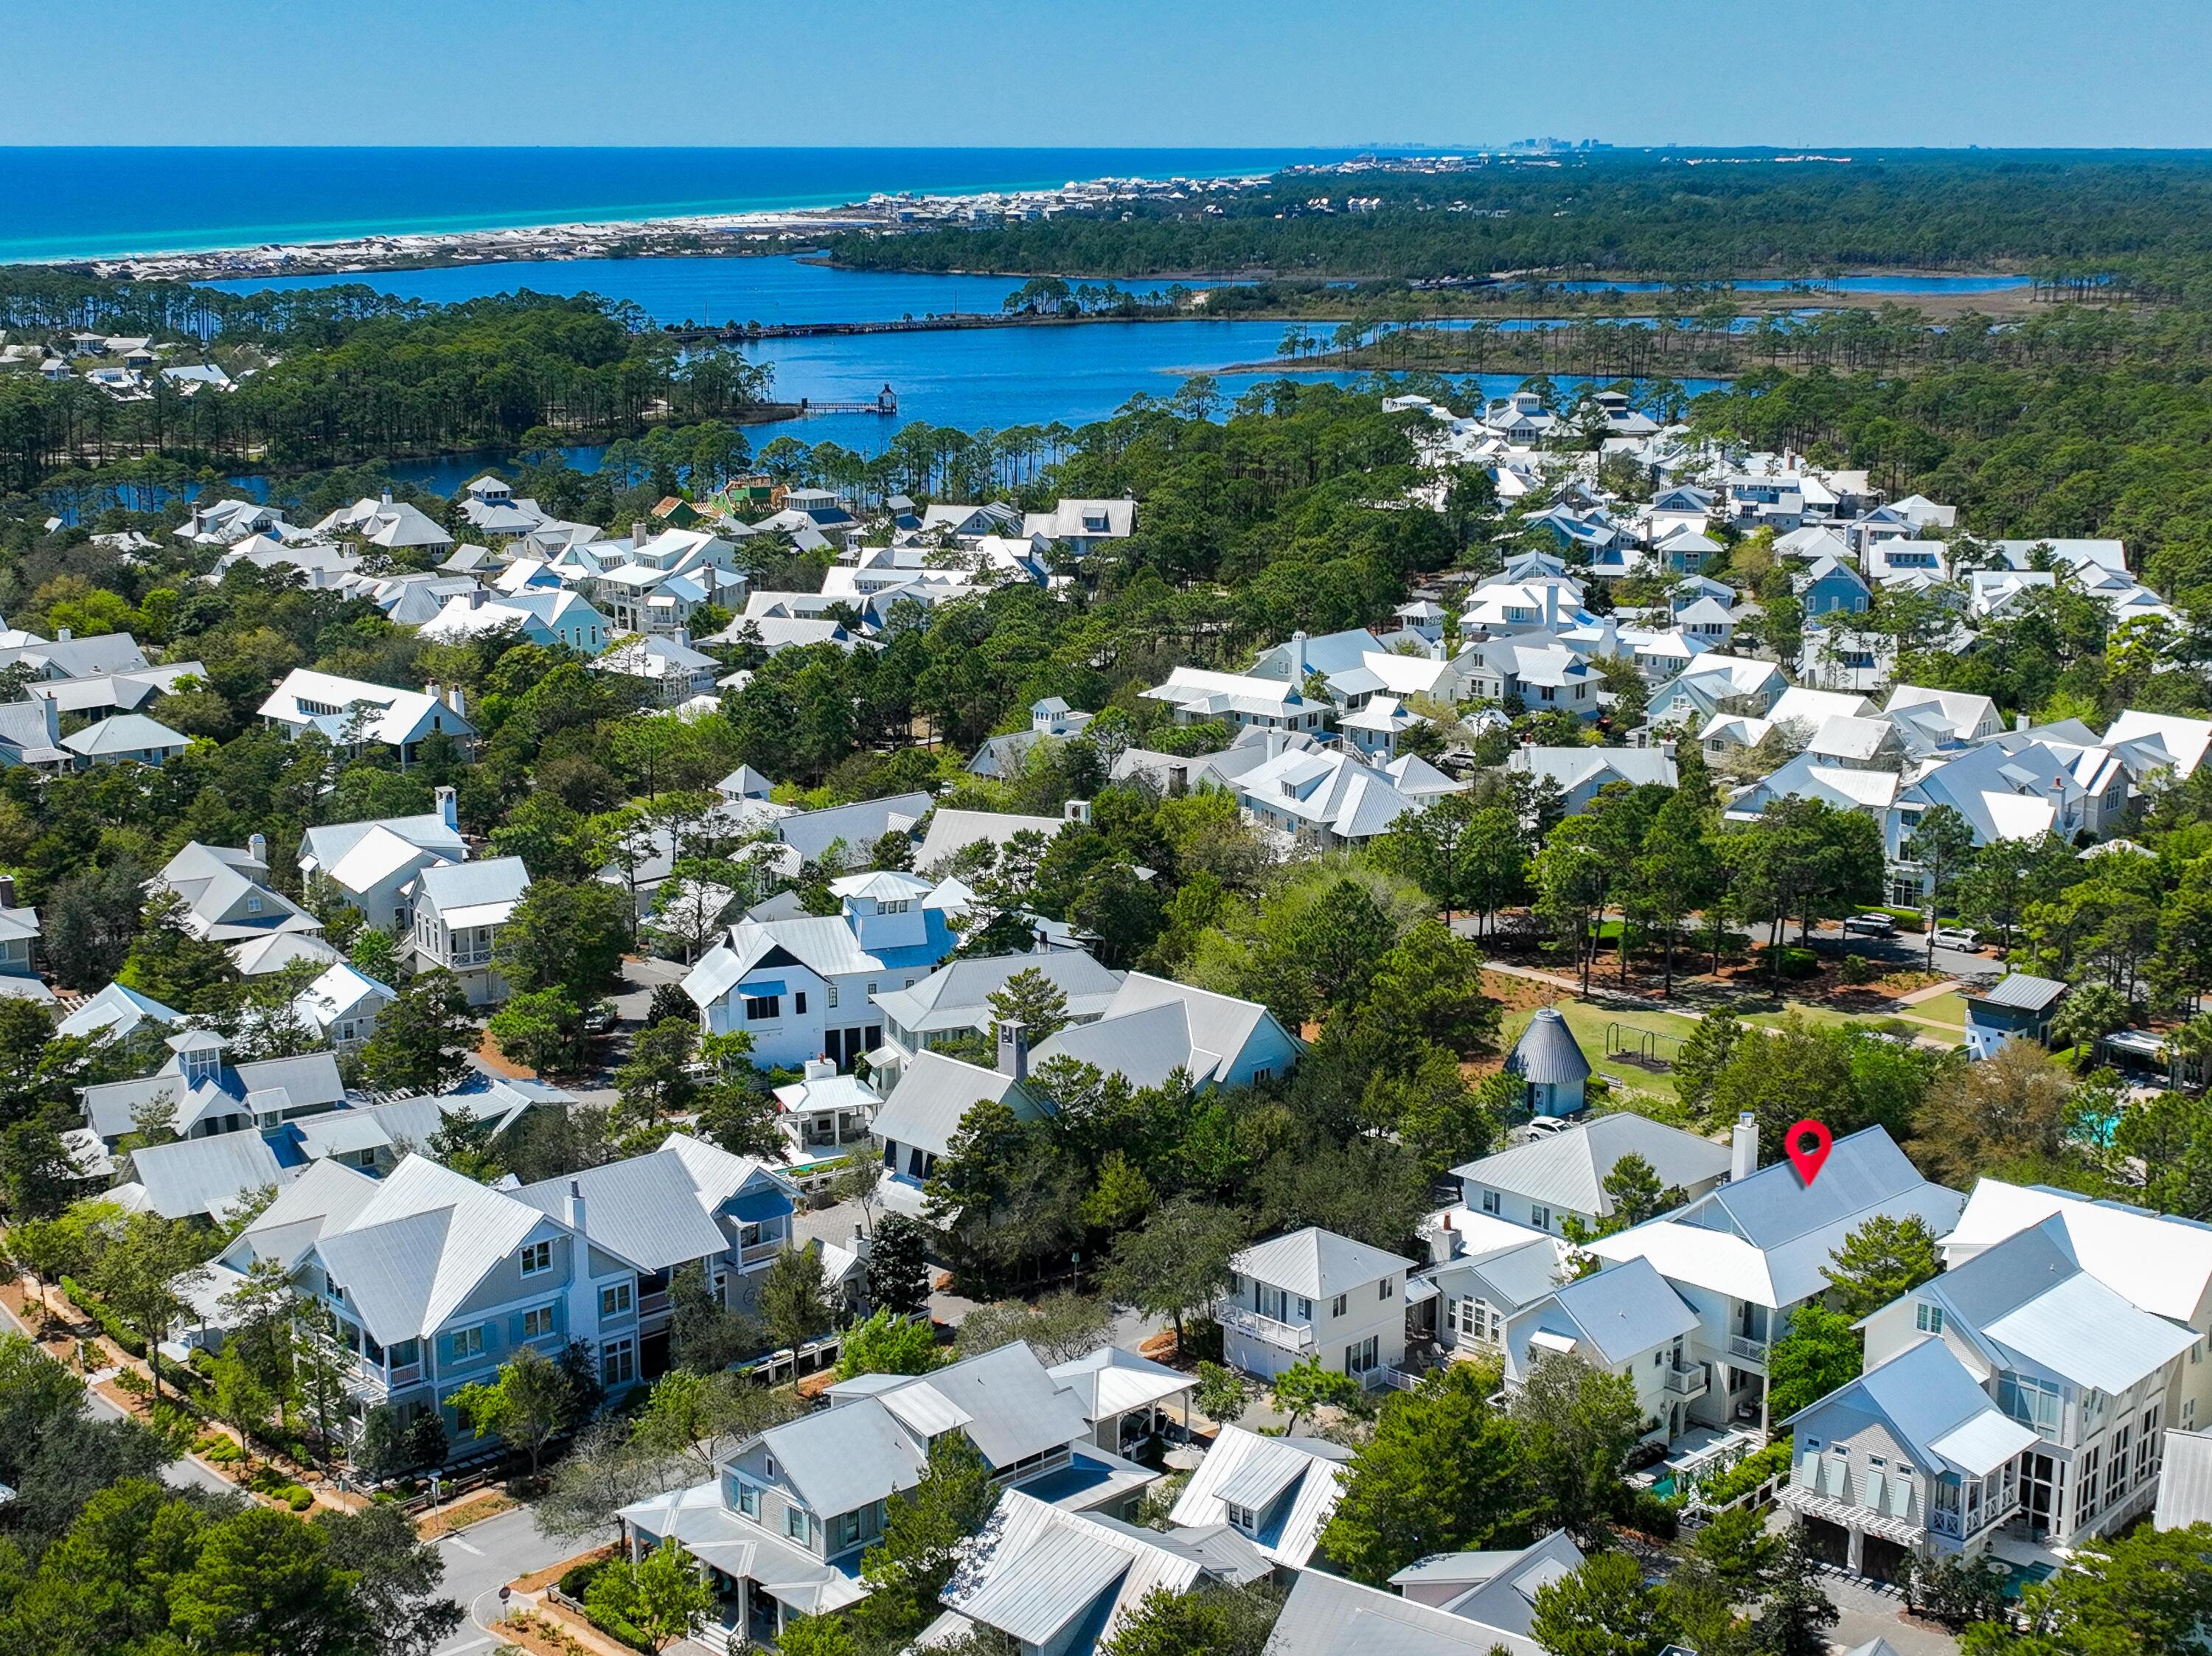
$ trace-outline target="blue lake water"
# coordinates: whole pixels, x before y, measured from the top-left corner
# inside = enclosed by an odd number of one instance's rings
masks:
[[[319,240],[842,204],[878,192],[950,194],[1046,187],[1103,177],[1218,177],[1271,171],[1292,163],[1344,160],[1357,152],[1280,147],[1269,149],[252,148],[0,147],[0,261],[96,258]],[[565,96],[570,88],[544,88],[535,95]]]
[[[1023,286],[1021,278],[1001,276],[913,274],[836,269],[796,256],[702,256],[618,259],[543,260],[292,277],[226,279],[202,284],[233,294],[362,284],[396,297],[448,303],[526,289],[546,294],[592,294],[635,303],[660,324],[753,322],[772,325],[877,321],[946,314],[1000,313],[1006,297]],[[1146,297],[1176,285],[1164,281],[1134,280],[1115,284],[1127,292]],[[1195,288],[1221,285],[1211,281],[1181,284]]]

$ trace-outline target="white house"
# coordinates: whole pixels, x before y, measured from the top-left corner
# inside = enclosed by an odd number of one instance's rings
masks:
[[[1730,1149],[1699,1136],[1626,1112],[1601,1115],[1575,1127],[1534,1139],[1454,1168],[1468,1209],[1547,1231],[1562,1231],[1569,1217],[1592,1229],[1614,1214],[1614,1203],[1605,1182],[1625,1157],[1637,1156],[1656,1174],[1662,1191],[1680,1192],[1675,1204],[1694,1199],[1717,1187],[1730,1171]]]
[[[466,861],[470,852],[458,828],[456,793],[451,786],[436,789],[437,810],[423,815],[311,827],[302,835],[298,864],[309,890],[323,889],[359,911],[371,925],[398,938],[412,930],[410,889],[420,870],[436,864]]]
[[[708,1035],[745,1030],[754,1037],[756,1062],[795,1070],[811,1058],[825,1055],[842,1070],[882,1044],[882,1016],[872,998],[879,991],[910,988],[951,952],[956,942],[941,909],[926,904],[931,884],[913,876],[887,871],[846,877],[832,884],[842,902],[838,916],[740,922],[701,958],[684,980],[684,990],[701,1010],[702,1028]]]
[[[497,937],[530,889],[530,877],[520,858],[503,857],[458,864],[436,864],[422,869],[414,882],[412,949],[416,970],[445,969],[458,977],[471,1006],[493,1004],[506,999],[509,986],[493,962]]]
[[[449,735],[465,749],[476,733],[465,714],[461,691],[453,690],[449,700],[432,690],[410,691],[297,668],[283,680],[259,709],[260,716],[295,740],[309,730],[318,731],[341,749],[374,743],[394,749],[404,768],[418,759],[421,743],[433,735]]]
[[[1378,1384],[1384,1370],[1402,1368],[1405,1351],[1405,1285],[1414,1262],[1331,1232],[1309,1227],[1243,1250],[1232,1257],[1231,1284],[1215,1310],[1224,1334],[1224,1359],[1233,1367],[1269,1379],[1302,1360],[1314,1357],[1325,1369]]]

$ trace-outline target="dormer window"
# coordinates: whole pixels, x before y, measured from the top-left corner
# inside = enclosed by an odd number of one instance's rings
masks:
[[[552,1265],[551,1240],[546,1240],[526,1245],[520,1252],[520,1274],[526,1277],[551,1271]]]
[[[1234,1528],[1249,1536],[1255,1535],[1257,1528],[1257,1514],[1253,1508],[1232,1501],[1224,1503],[1226,1520]]]

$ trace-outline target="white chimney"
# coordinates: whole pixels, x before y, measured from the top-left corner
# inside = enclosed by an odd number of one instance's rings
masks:
[[[2027,732],[2031,727],[2031,719],[2029,713],[2024,711],[2017,713],[2014,716],[2014,731],[2020,732]]]
[[[457,685],[449,688],[445,698],[447,705],[457,716],[463,719],[466,718],[465,692],[463,687]]]
[[[1000,1073],[1018,1082],[1025,1080],[1028,1070],[1029,1051],[1026,1027],[1022,1020],[1009,1018],[996,1022],[997,1069]]]
[[[441,786],[434,792],[438,811],[441,820],[448,830],[458,832],[457,791],[452,786]]]
[[[821,1081],[833,1077],[837,1071],[834,1062],[821,1054],[805,1060],[802,1067],[803,1078],[809,1082]]]
[[[1293,632],[1288,646],[1291,682],[1302,686],[1308,673],[1306,646],[1308,635],[1303,629]]]
[[[0,909],[13,909],[16,905],[16,889],[15,877],[11,875],[0,875]]]
[[[1071,799],[1066,803],[1064,809],[1064,820],[1074,823],[1088,823],[1091,820],[1091,801]]]
[[[489,595],[483,587],[477,586],[471,589],[467,596],[469,609],[473,610],[481,608],[488,599]]]
[[[250,857],[266,866],[268,858],[268,844],[264,834],[257,832],[249,836],[247,847]]]
[[[1559,624],[1559,593],[1557,583],[1553,581],[1547,581],[1545,587],[1545,622],[1547,630],[1556,631]]]
[[[72,629],[68,628],[60,628],[57,633],[57,641],[64,642],[70,641],[73,636]]]
[[[1731,1133],[1731,1181],[1740,1181],[1748,1178],[1757,1170],[1759,1164],[1759,1131],[1755,1116],[1747,1111],[1740,1114]]]
[[[634,549],[645,545],[651,537],[648,525],[643,520],[633,520],[630,528]]]
[[[572,1179],[569,1184],[565,1204],[565,1222],[571,1229],[582,1234],[585,1228],[586,1208],[580,1181]]]

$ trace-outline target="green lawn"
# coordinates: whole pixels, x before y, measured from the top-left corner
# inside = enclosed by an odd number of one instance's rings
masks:
[[[1646,1030],[1674,1039],[1657,1043],[1660,1056],[1671,1059],[1678,1043],[1695,1027],[1693,1019],[1664,1012],[1617,1010],[1570,999],[1557,1005],[1587,1058],[1598,1071],[1620,1085],[1674,1098],[1676,1090],[1670,1073],[1650,1071],[1632,1064],[1616,1062],[1607,1057],[1610,1026],[1620,1025],[1619,1038],[1627,1040],[1626,1030]],[[1507,1012],[1503,1023],[1503,1044],[1509,1052],[1533,1016],[1528,1011]]]

